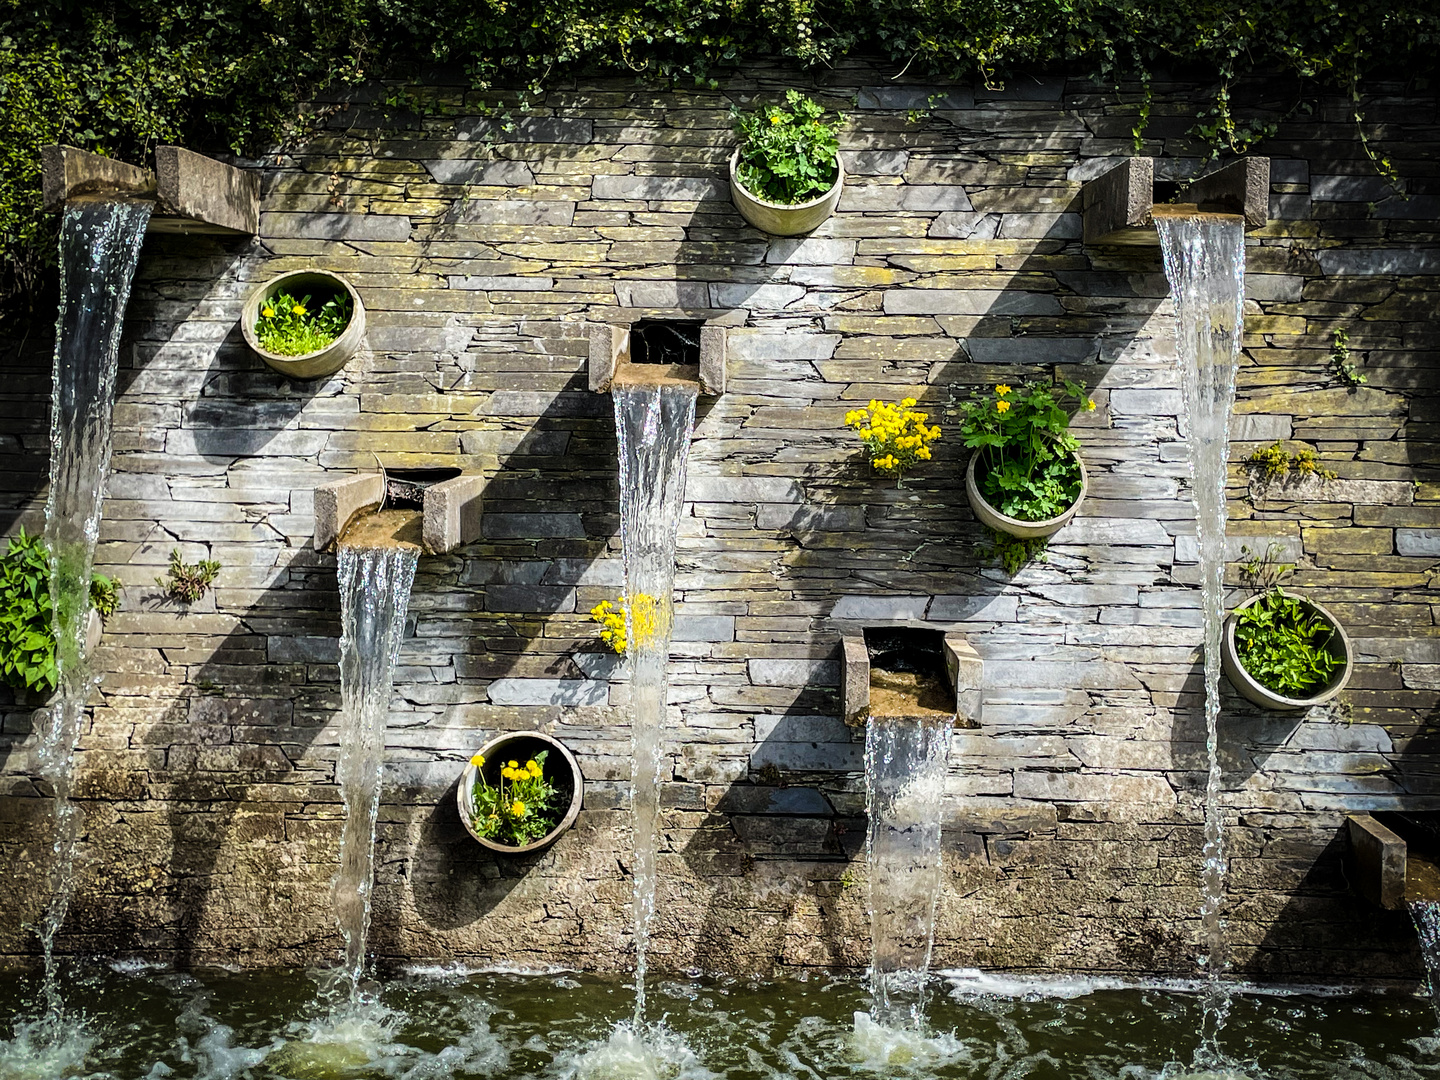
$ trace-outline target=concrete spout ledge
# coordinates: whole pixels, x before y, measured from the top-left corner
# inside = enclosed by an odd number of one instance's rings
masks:
[[[983,661],[963,635],[954,631],[943,634],[942,647],[945,663],[955,693],[958,727],[979,727],[983,701]],[[841,697],[844,723],[852,727],[863,727],[870,714],[871,679],[869,650],[864,635],[864,627],[856,626],[842,629]]]
[[[258,229],[260,181],[258,176],[180,147],[164,146],[156,148],[156,172],[67,146],[53,145],[42,148],[42,189],[45,209],[60,210],[67,202],[82,199],[125,198],[148,199],[157,203],[147,231],[159,233],[198,233],[218,235],[253,235]]]
[[[1385,910],[1397,910],[1405,907],[1406,877],[1408,846],[1403,838],[1368,814],[1354,814],[1346,818],[1351,859],[1351,883],[1356,892],[1372,904]]]
[[[654,381],[658,379],[698,382],[700,396],[711,397],[722,395],[726,388],[727,348],[726,327],[707,325],[700,329],[699,367],[680,365],[632,365],[630,361],[630,332],[628,327],[615,325],[592,325],[589,332],[588,385],[591,391],[607,394],[617,381]]]
[[[1085,184],[1082,190],[1083,236],[1085,244],[1158,246],[1159,239],[1153,223],[1156,194],[1154,160],[1148,156],[1125,159],[1105,173]],[[1190,207],[1198,212],[1231,214],[1244,217],[1248,229],[1262,228],[1269,218],[1270,159],[1246,156],[1194,181],[1178,195],[1177,207]]]
[[[478,474],[464,474],[425,487],[421,505],[421,546],[426,554],[445,554],[480,537],[485,477]],[[314,492],[315,522],[313,545],[316,551],[330,551],[356,520],[381,508],[386,498],[386,479],[382,473],[369,473],[343,477],[317,486]]]

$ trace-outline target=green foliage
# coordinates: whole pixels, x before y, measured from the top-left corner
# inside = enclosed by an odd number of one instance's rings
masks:
[[[0,557],[0,682],[45,694],[55,686],[56,673],[53,605],[50,588],[51,570],[48,549],[42,536],[28,534],[23,528],[10,538],[4,555]],[[105,618],[118,609],[120,582],[96,573],[92,578],[89,592],[91,605]]]
[[[1323,687],[1341,661],[1327,651],[1335,632],[1306,600],[1285,595],[1277,585],[1237,615],[1235,633],[1237,651],[1241,664],[1250,675],[1270,690],[1291,697],[1309,696]]]
[[[328,297],[317,310],[312,310],[312,296],[308,295],[298,299],[283,291],[270,296],[261,304],[255,330],[262,347],[271,353],[282,356],[302,356],[322,350],[342,334],[351,319],[353,307],[349,293],[343,290]]]
[[[214,581],[221,568],[219,561],[203,560],[195,564],[185,564],[178,547],[170,553],[167,576],[155,578],[156,583],[162,587],[170,598],[185,603],[192,603],[201,599]]]
[[[1080,385],[1066,380],[1058,387],[1038,382],[1025,382],[1016,390],[1005,384],[997,385],[992,393],[975,396],[961,405],[961,430],[965,445],[976,450],[980,458],[976,471],[976,483],[987,502],[1003,514],[1024,521],[1043,521],[1060,515],[1078,499],[1082,484],[1082,470],[1073,456],[1079,445],[1069,431],[1070,418],[1060,402],[1071,397],[1090,410],[1096,406]]]
[[[795,90],[786,91],[786,108],[765,105],[748,114],[732,107],[731,122],[741,141],[737,175],[742,186],[761,200],[788,205],[809,201],[826,193],[834,186],[838,172],[838,131],[844,116],[830,122],[823,121],[824,107]]]
[[[474,88],[539,86],[580,70],[637,74],[656,82],[715,88],[720,70],[748,59],[777,59],[803,66],[829,66],[849,56],[867,56],[933,82],[970,79],[1001,87],[1017,72],[1050,68],[1091,75],[1102,88],[1137,79],[1147,90],[1135,109],[1137,140],[1143,141],[1151,71],[1192,69],[1214,78],[1214,105],[1199,120],[1196,132],[1226,152],[1251,142],[1274,118],[1236,119],[1230,93],[1248,74],[1297,77],[1297,95],[1339,89],[1362,117],[1362,80],[1372,74],[1424,76],[1435,70],[1440,51],[1440,7],[1431,0],[942,0],[383,0],[165,0],[119,0],[99,5],[56,0],[0,0],[0,298],[34,296],[34,283],[54,259],[53,222],[40,213],[39,147],[57,141],[139,163],[158,142],[174,141],[202,150],[266,151],[321,124],[354,122],[343,103],[302,109],[297,105],[374,78],[390,80],[379,105],[422,113],[451,108],[461,93],[413,86],[420,65],[452,65]],[[494,108],[525,110],[514,93],[486,95]],[[1389,175],[1386,157],[1361,141],[1381,175]]]
[[[1248,586],[1258,591],[1270,588],[1294,571],[1294,564],[1281,561],[1283,549],[1279,543],[1271,542],[1263,554],[1255,552],[1246,545],[1241,546],[1241,559],[1238,564],[1240,578]]]
[[[1269,446],[1256,449],[1244,463],[1265,482],[1282,480],[1292,472],[1301,475],[1316,475],[1323,479],[1330,480],[1337,479],[1337,473],[1321,466],[1317,451],[1308,447],[1302,447],[1293,454],[1287,454],[1281,443],[1277,441]]]
[[[552,805],[557,795],[556,789],[543,772],[549,751],[542,751],[524,763],[512,760],[502,763],[497,783],[492,788],[484,774],[484,758],[477,754],[471,761],[477,765],[476,779],[472,793],[473,817],[472,826],[478,835],[505,845],[520,847],[543,838],[556,824],[556,816]]]
[[[1047,558],[1047,548],[1049,537],[1019,538],[991,528],[989,532],[994,556],[1001,564],[1007,575],[1013,577],[1031,559],[1038,558],[1043,561]]]
[[[1364,384],[1368,381],[1367,376],[1359,371],[1359,364],[1351,359],[1348,334],[1344,329],[1336,329],[1333,334],[1331,354],[1331,362],[1337,377],[1348,386],[1354,388]]]

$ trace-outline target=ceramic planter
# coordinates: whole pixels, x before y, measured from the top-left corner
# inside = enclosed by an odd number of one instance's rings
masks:
[[[467,832],[482,846],[499,853],[522,854],[543,848],[552,843],[575,822],[583,803],[583,777],[574,756],[561,742],[544,733],[529,731],[502,734],[486,743],[479,752],[485,759],[484,771],[487,782],[493,785],[500,781],[500,770],[504,762],[512,759],[523,763],[543,751],[549,751],[544,767],[544,775],[556,789],[561,816],[553,828],[541,838],[524,846],[511,846],[477,835],[472,824],[474,813],[472,794],[477,777],[477,767],[467,763],[457,790],[457,803],[460,818]]]
[[[729,182],[733,201],[744,219],[758,229],[775,236],[793,236],[811,232],[833,213],[841,193],[844,179],[843,165],[837,155],[837,175],[832,188],[817,198],[798,204],[779,204],[760,199],[745,189],[740,182],[737,173],[740,152],[738,147],[729,159]]]
[[[1074,503],[1063,513],[1055,517],[1039,521],[1025,521],[1005,515],[986,501],[979,489],[976,474],[980,456],[979,452],[972,454],[966,473],[966,492],[973,510],[980,521],[995,530],[1020,539],[1029,539],[1050,536],[1067,524],[1076,514],[1082,504],[1088,489],[1088,476],[1083,460],[1078,452],[1073,455],[1081,471],[1081,489]]]
[[[1265,594],[1258,594],[1238,606],[1227,618],[1223,628],[1221,658],[1222,670],[1235,689],[1249,701],[1264,708],[1282,711],[1300,710],[1331,700],[1347,685],[1353,665],[1353,652],[1349,639],[1339,621],[1321,605],[1302,596],[1286,592],[1285,596],[1299,600],[1312,610],[1335,631],[1327,650],[1341,662],[1325,685],[1315,694],[1302,698],[1288,697],[1266,687],[1248,673],[1241,663],[1236,642],[1237,617],[1240,612],[1262,599]]]
[[[343,367],[359,348],[365,332],[366,318],[363,303],[356,289],[340,275],[322,271],[297,271],[276,276],[251,292],[246,301],[241,315],[241,327],[246,343],[271,368],[293,378],[311,379],[329,375]],[[261,346],[255,330],[262,304],[279,290],[302,296],[320,291],[331,293],[342,289],[349,294],[352,306],[352,318],[341,335],[322,349],[300,356],[284,356],[269,352]]]

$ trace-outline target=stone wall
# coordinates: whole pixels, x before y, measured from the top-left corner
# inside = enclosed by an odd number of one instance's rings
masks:
[[[945,966],[1190,973],[1195,970],[1204,738],[1196,556],[1168,295],[1157,249],[1082,248],[1079,185],[1131,150],[1137,99],[1061,78],[1025,77],[1003,90],[900,85],[884,72],[842,64],[816,91],[846,112],[847,186],[838,213],[808,239],[770,239],[745,226],[727,198],[728,105],[816,83],[792,71],[752,69],[712,93],[646,89],[626,80],[573,85],[506,108],[439,75],[415,90],[418,113],[387,111],[368,96],[321,105],[316,136],[264,162],[261,234],[255,243],[152,237],[130,309],[99,565],[127,584],[99,654],[104,677],[78,759],[84,823],[79,893],[60,944],[67,951],[251,964],[328,961],[340,942],[328,904],[341,815],[335,783],[338,619],[333,557],[310,550],[314,485],[374,466],[458,465],[488,475],[483,541],[421,563],[391,713],[372,946],[379,955],[620,969],[629,963],[626,686],[585,612],[621,591],[614,436],[608,399],[585,390],[586,326],[679,312],[730,326],[729,392],[701,403],[681,537],[655,962],[661,968],[784,970],[867,961],[861,745],[838,719],[836,617],[918,620],[963,631],[985,660],[989,700],[981,728],[954,737],[938,962]],[[1433,569],[1440,561],[1436,459],[1440,179],[1436,97],[1396,92],[1367,103],[1373,146],[1392,157],[1412,196],[1395,199],[1357,142],[1348,103],[1325,99],[1258,148],[1273,157],[1272,223],[1251,235],[1247,326],[1231,452],[1231,555],[1277,543],[1294,579],[1347,623],[1361,661],[1340,705],[1291,716],[1258,713],[1225,689],[1222,747],[1231,874],[1227,913],[1238,970],[1264,978],[1418,977],[1420,964],[1404,915],[1367,909],[1346,888],[1342,817],[1355,808],[1438,807],[1431,729],[1440,694]],[[956,408],[974,390],[1058,367],[1091,387],[1099,408],[1075,419],[1092,479],[1083,513],[1013,579],[995,566],[964,496]],[[576,750],[588,780],[580,823],[546,855],[497,860],[467,838],[452,806],[462,761],[496,730],[551,730]],[[237,320],[243,294],[274,273],[315,265],[347,275],[371,313],[365,351],[333,378],[297,384],[272,373],[242,345]],[[4,709],[0,845],[8,868],[0,903],[28,919],[44,898],[49,803],[31,782],[31,701]],[[10,348],[0,438],[10,503],[37,525],[49,403],[45,346]],[[869,399],[911,396],[946,430],[933,460],[899,486],[870,478],[841,417]],[[1157,84],[1145,152],[1170,176],[1197,170],[1195,85]],[[1239,464],[1259,445],[1313,446],[1338,479],[1263,489]],[[215,592],[186,610],[163,601],[152,582],[173,549],[224,564]],[[1346,387],[1329,361],[1332,330],[1345,329],[1368,382]],[[0,952],[18,963],[35,945],[13,917],[0,932]],[[1246,92],[1283,113],[1294,88],[1262,85]]]

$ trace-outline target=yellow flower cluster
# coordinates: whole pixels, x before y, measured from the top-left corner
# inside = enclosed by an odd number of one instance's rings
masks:
[[[629,649],[630,643],[627,636],[626,609],[628,604],[635,637],[643,643],[655,635],[657,622],[657,607],[655,598],[640,592],[631,605],[623,595],[615,601],[602,601],[590,610],[591,620],[601,624],[600,638],[617,654],[625,654]]]
[[[543,771],[540,765],[533,759],[526,762],[522,768],[514,759],[501,769],[501,775],[506,779],[517,781],[542,777]]]
[[[845,417],[845,424],[854,430],[869,452],[873,468],[883,474],[899,477],[917,462],[932,459],[929,444],[941,437],[939,426],[927,427],[928,414],[915,411],[916,398],[905,398],[898,405],[871,399],[867,408],[849,411]]]
[[[470,760],[471,764],[478,769],[484,766],[486,759],[482,754],[476,753]]]

